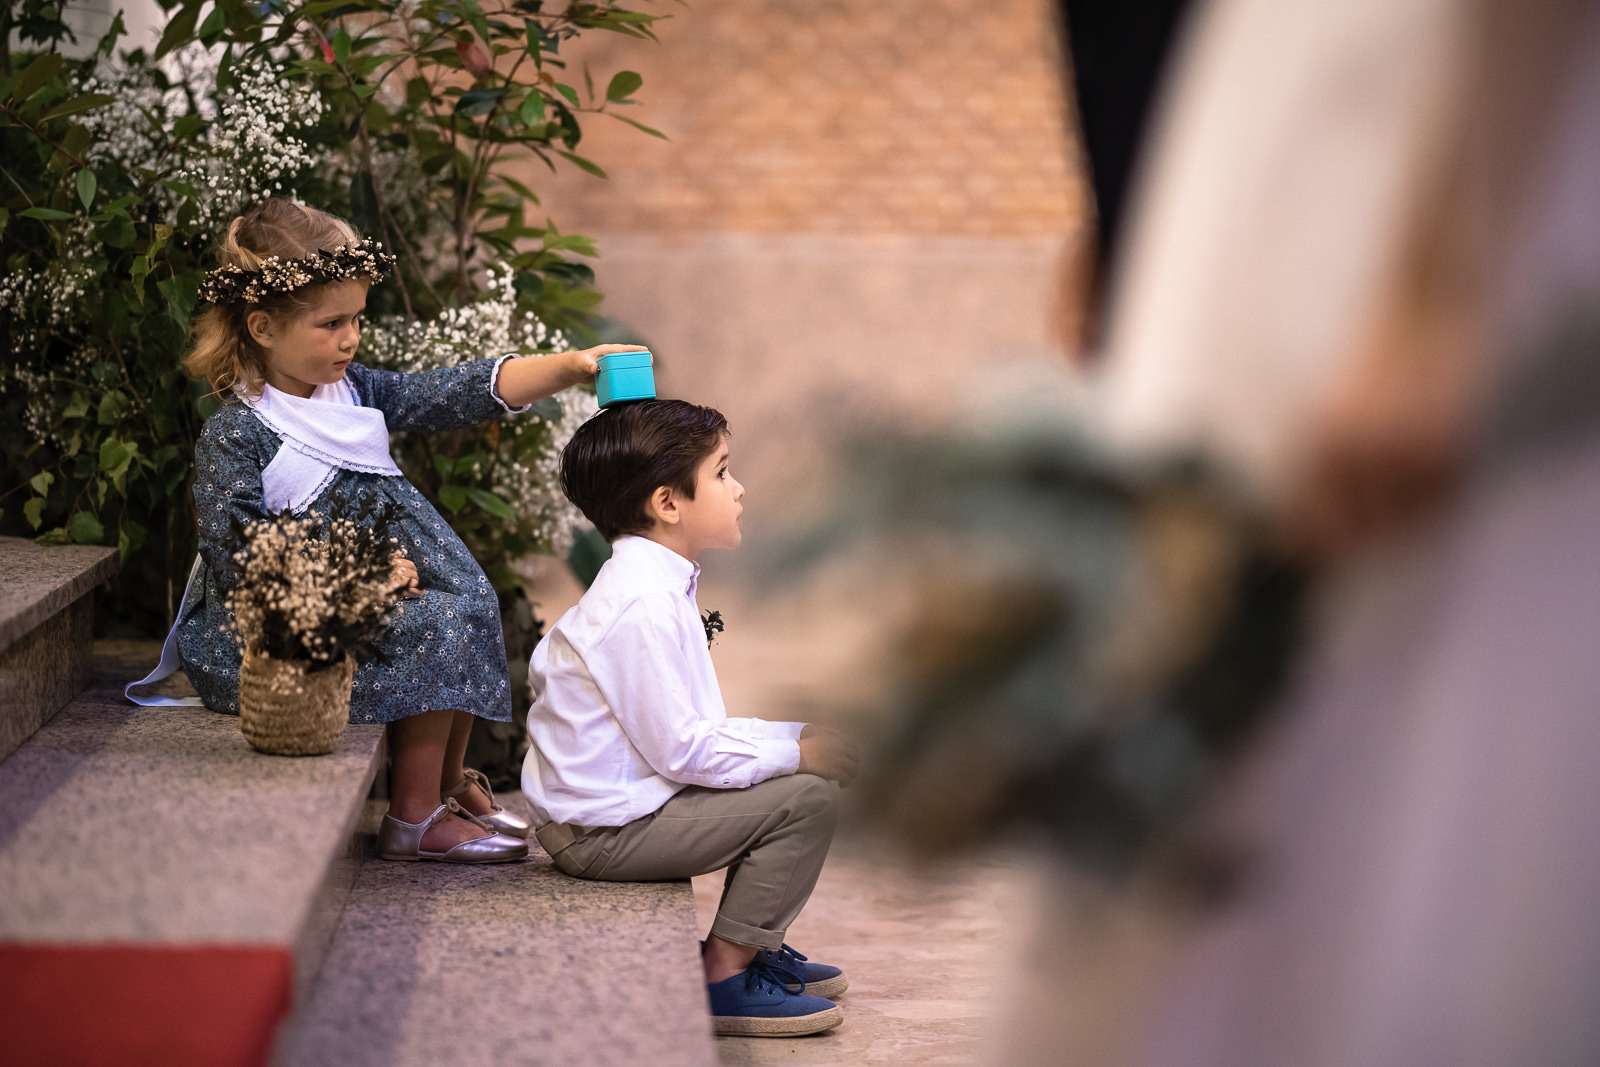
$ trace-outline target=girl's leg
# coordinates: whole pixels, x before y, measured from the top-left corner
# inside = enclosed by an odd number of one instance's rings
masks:
[[[475,717],[466,711],[451,711],[452,717],[447,744],[445,748],[439,786],[440,793],[454,789],[464,778],[464,759]],[[486,815],[493,809],[489,799],[477,786],[472,786],[455,798],[465,809],[474,815]]]
[[[441,708],[389,723],[389,733],[392,761],[390,814],[404,822],[417,823],[427,818],[440,804],[439,787],[441,771],[447,760],[455,716],[464,714]],[[444,851],[460,842],[486,836],[486,831],[460,818],[452,817],[442,820],[423,835],[422,846],[431,851]],[[459,750],[455,757],[456,774],[459,779],[461,754]]]

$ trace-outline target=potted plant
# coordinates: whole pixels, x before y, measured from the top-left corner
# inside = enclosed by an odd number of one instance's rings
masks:
[[[286,512],[245,526],[239,533],[243,546],[233,557],[241,570],[239,585],[228,595],[233,631],[243,651],[239,688],[240,725],[250,745],[263,752],[288,755],[322,754],[334,750],[348,720],[352,680],[357,663],[377,655],[376,640],[400,606],[393,588],[393,570],[405,551],[389,536],[381,509],[365,505],[354,514],[325,516],[313,510],[298,518]]]

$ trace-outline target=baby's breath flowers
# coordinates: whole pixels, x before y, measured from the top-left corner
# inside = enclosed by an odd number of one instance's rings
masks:
[[[317,162],[304,134],[321,119],[323,106],[314,86],[290,77],[288,70],[259,55],[234,67],[227,88],[217,89],[217,73],[222,54],[196,42],[169,55],[161,65],[144,59],[142,52],[106,61],[83,76],[81,89],[114,97],[106,107],[86,113],[81,120],[94,137],[88,158],[95,163],[118,162],[128,169],[163,179],[149,185],[150,204],[175,223],[183,191],[198,213],[195,218],[183,220],[185,226],[216,232],[253,201],[272,194],[295,196],[294,181]],[[182,121],[201,120],[199,130],[181,142],[182,153],[175,153],[172,130]]]
[[[518,560],[530,553],[565,554],[571,547],[574,529],[587,523],[559,489],[559,454],[578,426],[598,410],[593,392],[575,387],[535,406],[533,414],[476,427],[450,439],[396,435],[400,463],[417,484],[427,486],[435,465],[434,450],[441,447],[475,458],[451,475],[458,483],[495,494],[511,509],[510,523],[502,514],[489,523],[467,523],[446,504],[451,522],[480,560],[504,560],[511,571],[519,570]],[[430,320],[381,315],[363,330],[359,357],[365,365],[411,373],[506,353],[536,354],[566,347],[567,339],[530,312],[518,309],[514,270],[508,266],[491,266],[485,270],[485,297],[472,303],[446,309]]]
[[[333,666],[349,655],[361,662],[377,654],[376,642],[393,612],[401,611],[392,588],[394,564],[406,554],[396,540],[386,536],[381,504],[364,504],[349,515],[325,516],[313,510],[298,518],[286,512],[245,526],[239,534],[243,547],[233,556],[242,573],[238,586],[228,594],[228,606],[234,617],[229,627],[245,653],[280,660],[307,661],[307,674]]]

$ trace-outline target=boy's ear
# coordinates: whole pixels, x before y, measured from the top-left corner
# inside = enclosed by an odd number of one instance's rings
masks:
[[[272,328],[273,324],[271,316],[265,310],[255,310],[248,314],[246,320],[246,327],[252,338],[258,344],[270,344],[272,337]]]
[[[678,506],[677,495],[670,486],[659,486],[652,493],[649,499],[649,511],[653,519],[665,525],[675,525],[681,520],[681,512]]]

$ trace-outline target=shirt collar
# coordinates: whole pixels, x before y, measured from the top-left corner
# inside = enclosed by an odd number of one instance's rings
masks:
[[[662,587],[682,592],[694,600],[701,565],[687,559],[671,549],[647,538],[634,535],[623,535],[612,544],[613,557],[624,563],[631,569],[636,569],[653,581],[659,580]]]

